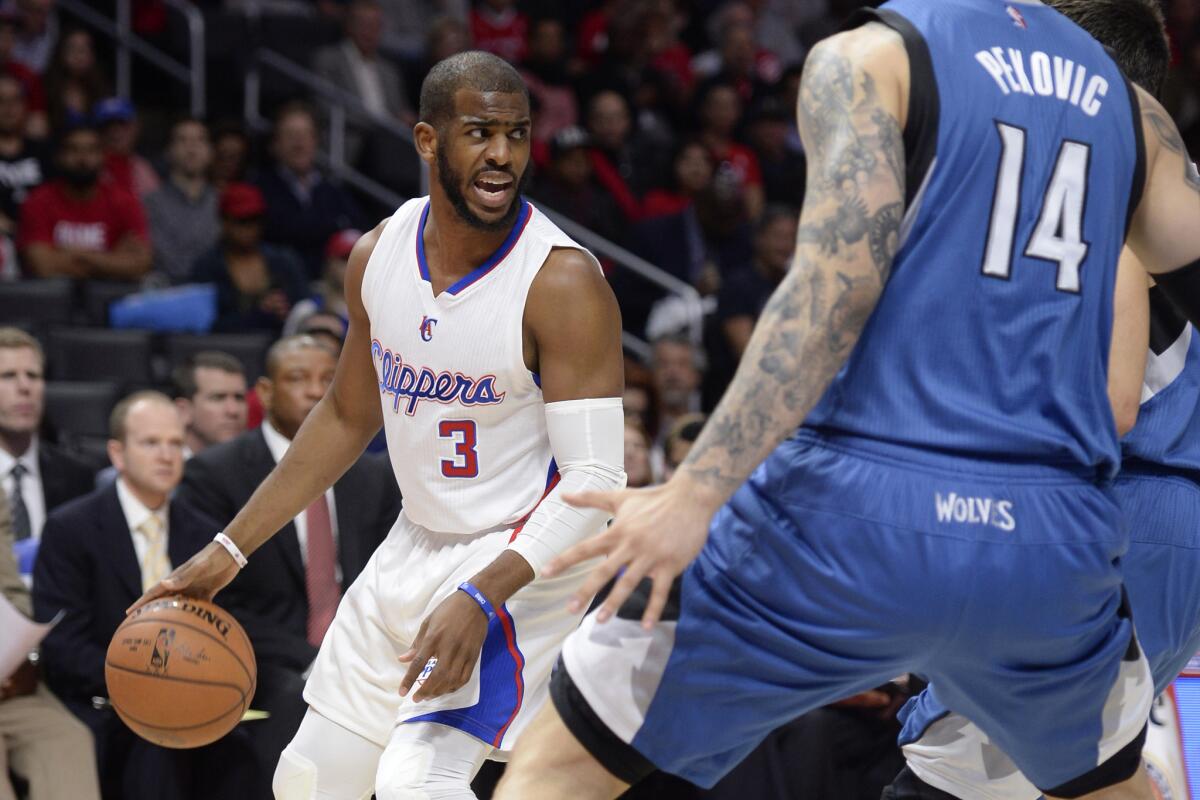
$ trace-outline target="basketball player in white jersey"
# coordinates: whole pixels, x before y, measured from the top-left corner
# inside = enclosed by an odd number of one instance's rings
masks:
[[[471,798],[470,781],[486,758],[503,756],[546,696],[549,675],[562,641],[580,619],[563,608],[582,583],[583,573],[539,580],[540,567],[572,544],[600,531],[610,515],[571,507],[560,499],[565,492],[623,487],[622,353],[619,311],[595,260],[520,196],[529,156],[530,111],[526,88],[512,67],[490,54],[469,51],[437,64],[423,84],[415,146],[433,173],[431,196],[410,200],[354,247],[345,283],[351,323],[333,385],[300,430],[286,455],[223,534],[142,598],[178,593],[210,598],[236,575],[241,562],[327,489],[355,459],[383,424],[404,507],[394,529],[344,596],[304,691],[310,710],[277,766],[273,789],[278,800],[395,798]]]

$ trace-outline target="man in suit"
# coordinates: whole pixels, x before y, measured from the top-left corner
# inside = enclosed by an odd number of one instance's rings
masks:
[[[307,706],[302,697],[304,682],[343,591],[353,582],[399,515],[399,495],[388,463],[380,456],[366,455],[356,462],[327,493],[255,553],[255,558],[216,599],[242,622],[254,646],[258,662],[258,688],[252,707],[270,712],[271,717],[250,729],[265,777],[268,782],[281,753],[298,728]],[[266,374],[255,386],[266,412],[262,426],[223,444],[210,447],[188,461],[178,496],[225,524],[229,523],[287,450],[292,438],[331,383],[337,360],[327,344],[309,335],[282,338],[267,351]]]
[[[37,432],[42,423],[45,387],[43,350],[36,339],[20,329],[0,326],[0,486],[9,502],[16,542],[40,538],[47,512],[73,498],[92,490],[95,471],[84,463],[41,439]]]
[[[125,618],[125,610],[148,588],[210,541],[215,523],[171,496],[182,476],[183,426],[172,400],[157,392],[138,392],[122,400],[113,411],[108,451],[119,473],[116,482],[58,508],[48,516],[34,573],[33,596],[36,617],[44,622],[64,610],[65,616],[44,640],[41,653],[48,686],[94,733],[103,797],[127,800],[200,800],[204,798],[250,796],[244,789],[256,782],[256,763],[241,729],[209,746],[190,750],[167,750],[139,739],[107,705],[104,672],[105,655],[113,633]]]
[[[28,785],[28,800],[56,800],[60,798],[76,798],[80,800],[100,800],[99,785],[93,758],[93,743],[89,730],[65,709],[40,680],[37,664],[31,657],[10,675],[0,677],[0,800],[16,800],[17,796],[8,778],[9,769]],[[13,534],[8,505],[4,495],[0,492],[0,593],[22,613],[31,617],[32,607],[29,591],[20,575],[12,552]],[[71,764],[71,769],[62,769],[63,764]]]
[[[290,103],[282,107],[276,115],[271,147],[274,165],[261,171],[257,183],[266,205],[262,235],[265,242],[292,248],[300,255],[309,280],[319,279],[322,270],[325,244],[335,232],[348,228],[363,229],[366,221],[357,203],[345,189],[318,169],[316,161],[319,141],[317,124],[313,111],[304,103]]]
[[[391,120],[411,128],[417,120],[408,103],[402,78],[398,69],[379,54],[379,48],[387,23],[379,0],[352,0],[346,11],[345,36],[339,43],[318,50],[313,63],[316,72],[331,83],[360,100],[371,118]],[[352,164],[357,160],[370,133],[369,120],[355,113],[347,130],[346,159]]]

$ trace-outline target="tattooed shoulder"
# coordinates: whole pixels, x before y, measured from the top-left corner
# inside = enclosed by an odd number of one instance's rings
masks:
[[[1200,175],[1197,171],[1187,151],[1182,138],[1174,122],[1159,108],[1151,107],[1143,111],[1143,118],[1147,120],[1154,131],[1160,144],[1175,154],[1182,156],[1184,163],[1184,182],[1195,191],[1200,192]]]

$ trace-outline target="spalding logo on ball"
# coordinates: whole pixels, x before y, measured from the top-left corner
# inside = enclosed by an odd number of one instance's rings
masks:
[[[215,741],[233,729],[249,706],[256,687],[256,664],[252,647],[241,625],[220,607],[204,601],[179,597],[155,599],[131,613],[116,631],[106,654],[105,673],[110,702],[120,717],[136,734],[158,745],[174,748],[198,747]]]

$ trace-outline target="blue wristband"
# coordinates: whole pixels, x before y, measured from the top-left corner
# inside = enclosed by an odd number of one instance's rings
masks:
[[[486,615],[489,622],[495,619],[497,613],[491,603],[483,593],[468,581],[460,583],[457,589],[465,593],[477,603]]]

